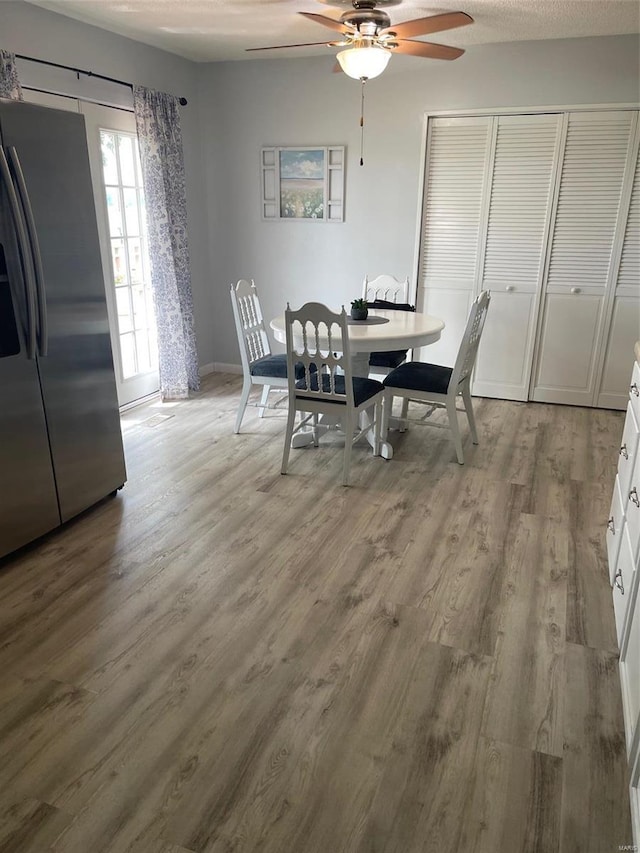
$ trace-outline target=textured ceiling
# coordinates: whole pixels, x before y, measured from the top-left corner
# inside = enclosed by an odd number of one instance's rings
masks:
[[[337,18],[349,7],[337,0],[329,5],[312,0],[33,0],[34,4],[197,61],[210,61],[315,55],[326,53],[328,49],[311,47],[245,54],[245,48],[264,46],[326,41],[334,37],[332,31],[297,14],[302,11],[313,12]],[[475,24],[424,39],[464,48],[477,44],[524,40],[565,38],[632,33],[640,32],[640,0],[462,0],[459,6],[450,0],[403,0],[402,4],[386,7],[392,23],[450,11],[463,11],[472,16]]]

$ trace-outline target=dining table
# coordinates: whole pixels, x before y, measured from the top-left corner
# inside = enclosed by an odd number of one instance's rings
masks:
[[[385,309],[369,309],[366,321],[348,319],[348,332],[352,371],[352,375],[365,377],[369,375],[369,356],[373,352],[413,349],[434,343],[440,339],[442,331],[445,327],[444,321],[436,316],[420,312]],[[270,320],[270,327],[276,340],[286,345],[285,316],[281,315]],[[387,459],[392,458],[393,448],[385,437],[381,445],[381,455]],[[303,432],[293,437],[296,443],[291,446],[303,446],[309,441]],[[373,447],[373,430],[366,435],[369,442]],[[300,341],[296,341],[296,346],[302,347],[302,335]]]

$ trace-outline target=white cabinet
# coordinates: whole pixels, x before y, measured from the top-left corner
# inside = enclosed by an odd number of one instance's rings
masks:
[[[634,603],[636,598],[637,588],[636,567],[634,557],[634,544],[631,539],[628,526],[624,525],[621,535],[621,539],[616,562],[613,580],[613,595],[614,611],[618,644],[621,651],[625,648],[628,635],[628,630],[632,620]],[[635,727],[629,723],[631,730]]]
[[[630,624],[629,606],[635,599],[640,557],[640,368],[635,361],[628,389],[628,406],[618,454],[617,471],[609,516],[607,520],[606,541],[611,583],[613,587],[617,634],[621,650]]]
[[[640,737],[636,736],[634,747],[632,751],[632,759],[630,763],[631,768],[630,791],[633,837],[636,848],[640,848]]]
[[[636,600],[626,638],[625,645],[622,650],[620,664],[620,674],[627,741],[630,752],[631,779],[630,784],[630,799],[634,840],[636,845],[640,844],[640,682],[640,600]]]
[[[638,726],[638,721],[640,717],[640,607],[637,600],[630,618],[624,646],[621,653],[620,665],[621,673],[621,684],[623,688],[623,703],[629,746],[633,742],[635,734],[640,733]]]
[[[640,548],[640,535],[638,528],[640,521],[640,512],[634,498],[640,490],[637,484],[640,479],[640,428],[635,411],[640,408],[629,401],[618,457],[618,468],[607,527],[606,539],[611,581],[613,585],[624,530],[628,542],[632,561],[639,556],[634,551],[634,542],[636,549]],[[630,397],[634,397],[634,385],[632,376]],[[638,369],[637,363],[634,367],[634,377]]]
[[[622,500],[625,517],[625,522],[632,545],[632,552],[634,559],[637,559],[640,549],[640,453],[636,452],[629,484],[626,490],[622,492]]]
[[[620,650],[620,676],[626,737],[631,770],[630,800],[636,845],[640,839],[640,567],[640,368],[635,361],[628,390],[628,405],[618,458],[618,466],[610,513],[607,524],[607,550],[612,587],[616,631]]]
[[[618,470],[619,488],[621,495],[628,497],[632,475],[638,451],[640,436],[640,425],[636,417],[633,404],[629,401],[627,408],[627,415],[625,421],[619,452],[618,465]]]
[[[617,475],[615,483],[610,512],[607,523],[606,542],[611,584],[614,585],[614,578],[616,570],[618,556],[621,545],[624,522],[624,512],[619,479]]]
[[[629,399],[634,411],[636,417],[636,421],[640,424],[640,367],[636,361],[633,369],[631,381],[629,388]]]

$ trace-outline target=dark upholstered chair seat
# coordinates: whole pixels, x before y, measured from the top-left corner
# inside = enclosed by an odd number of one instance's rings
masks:
[[[250,374],[256,376],[275,377],[287,379],[287,358],[286,354],[272,354],[259,359],[250,365]],[[301,363],[297,363],[295,368],[296,378],[304,377],[304,368]]]
[[[383,382],[385,387],[398,388],[446,395],[453,369],[449,367],[419,362],[409,362],[399,366],[386,376]]]
[[[397,367],[402,364],[405,359],[407,354],[407,350],[400,350],[396,351],[371,352],[369,362],[370,367],[382,367],[392,369]]]
[[[359,406],[378,393],[383,389],[382,383],[365,377],[352,377],[354,400],[356,406]],[[345,394],[345,381],[344,376],[335,376],[335,392],[339,394]],[[324,391],[328,393],[330,390],[330,377],[326,374],[322,374],[322,386]],[[306,379],[304,377],[296,382],[296,388],[302,391],[308,390]],[[311,379],[311,390],[318,392],[318,380],[316,374]],[[339,406],[343,403],[335,401]]]

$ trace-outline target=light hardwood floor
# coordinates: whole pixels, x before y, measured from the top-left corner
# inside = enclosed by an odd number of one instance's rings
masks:
[[[458,467],[445,432],[425,428],[392,435],[396,455],[391,463],[372,457],[366,445],[354,447],[351,488],[340,486],[342,457],[336,437],[317,449],[293,450],[289,475],[279,475],[284,415],[248,410],[241,435],[231,434],[241,383],[237,376],[211,375],[196,398],[176,405],[147,404],[123,416],[129,480],[123,492],[0,567],[0,850],[4,853],[250,853],[608,853],[631,841],[616,641],[603,538],[624,414],[551,405],[475,400],[481,445],[466,445],[467,465]]]

